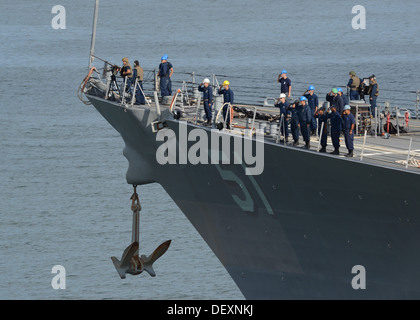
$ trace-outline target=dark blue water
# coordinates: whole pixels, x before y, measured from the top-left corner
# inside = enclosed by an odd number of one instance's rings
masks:
[[[235,299],[243,297],[220,263],[180,211],[158,184],[140,187],[142,206],[140,245],[142,253],[149,253],[164,240],[173,239],[168,251],[156,264],[157,278],[151,278],[146,274],[121,280],[114,269],[109,256],[120,256],[131,239],[130,187],[125,181],[127,162],[122,154],[123,140],[92,107],[83,105],[76,97],[76,90],[87,71],[94,1],[43,1],[3,0],[0,5],[0,88],[1,92],[0,119],[0,299]],[[370,1],[365,4],[367,15],[367,30],[353,30],[351,24],[353,16],[350,9],[360,1],[337,2],[329,1],[186,1],[111,1],[101,0],[95,54],[120,65],[123,56],[139,60],[145,69],[156,68],[162,55],[168,54],[178,80],[185,76],[180,73],[194,71],[202,75],[219,74],[230,76],[231,87],[242,93],[235,96],[238,101],[272,92],[272,96],[278,94],[277,75],[281,69],[287,69],[293,84],[293,92],[296,97],[313,83],[316,87],[321,98],[334,86],[346,85],[350,69],[362,76],[376,74],[381,92],[379,103],[388,100],[401,107],[414,106],[415,94],[411,92],[420,88],[420,21],[420,4],[415,1]],[[51,286],[51,268],[57,264],[65,266],[67,273],[67,289],[54,291]],[[66,8],[67,30],[53,30],[51,8],[58,3]]]

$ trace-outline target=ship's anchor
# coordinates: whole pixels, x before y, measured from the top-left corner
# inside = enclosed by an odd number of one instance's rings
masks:
[[[134,275],[138,275],[144,271],[148,272],[150,276],[155,277],[156,275],[153,268],[153,263],[165,253],[169,247],[171,240],[166,241],[157,247],[150,256],[141,255],[139,258],[139,215],[141,207],[138,195],[136,191],[136,185],[134,185],[134,192],[130,199],[132,200],[131,210],[133,211],[132,234],[132,243],[124,251],[120,262],[116,257],[111,257],[115,267],[121,278],[121,279],[125,279],[127,273]]]

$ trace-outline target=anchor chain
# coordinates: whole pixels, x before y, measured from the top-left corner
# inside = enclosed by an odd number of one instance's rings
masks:
[[[139,199],[139,197],[136,191],[137,185],[133,185],[134,191],[134,192],[130,198],[132,201],[131,209],[133,212],[136,211],[140,212],[141,211],[141,207]]]

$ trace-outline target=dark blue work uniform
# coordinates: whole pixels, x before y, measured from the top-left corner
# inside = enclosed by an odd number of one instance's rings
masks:
[[[330,93],[329,92],[326,96],[325,100],[329,102],[330,103],[330,107],[333,106],[334,100],[334,96]]]
[[[340,96],[342,97],[344,106],[347,105],[349,105],[349,100],[347,96],[343,94]]]
[[[327,122],[328,118],[327,114],[324,113],[323,115],[316,114],[314,117],[318,119],[318,135],[320,136],[321,144],[322,148],[326,148],[327,144],[327,139],[328,133]],[[321,133],[321,129],[322,127],[322,131]]]
[[[341,115],[344,110],[344,102],[342,97],[338,94],[334,97],[333,104],[333,106],[335,106],[338,113]]]
[[[206,118],[207,120],[211,120],[212,118],[212,108],[213,94],[213,90],[211,86],[206,87],[203,85],[199,85],[198,90],[201,92],[203,92],[203,102]]]
[[[289,107],[289,111],[291,116],[290,125],[291,123],[291,130],[293,138],[293,139],[296,143],[299,139],[299,119],[297,107],[297,103]]]
[[[280,118],[280,131],[283,135],[284,134],[285,139],[287,140],[289,136],[288,121],[289,108],[289,104],[286,100],[285,103],[280,102],[274,105],[278,108],[280,109],[280,116],[284,115],[283,116],[283,123],[282,123]]]
[[[305,96],[308,100],[307,104],[309,105],[311,112],[311,116],[312,116],[310,124],[310,129],[312,130],[316,130],[317,128],[317,122],[314,116],[316,108],[318,107],[319,103],[318,98],[316,94],[310,95],[311,94],[306,94]]]
[[[377,88],[377,83],[373,84],[371,89],[370,96],[371,100],[370,101],[371,107],[370,105],[370,110],[372,115],[375,116],[375,112],[377,105],[376,106],[377,94],[376,96]]]
[[[342,119],[339,113],[337,111],[329,114],[328,116],[331,120],[330,119],[331,127],[331,137],[334,148],[337,150],[340,148],[340,134],[342,130]]]
[[[289,78],[283,79],[285,78],[280,78],[279,82],[281,87],[281,93],[285,93],[287,96],[289,92],[289,88],[291,85],[291,80]]]
[[[296,108],[300,126],[301,133],[304,140],[307,144],[310,140],[310,137],[308,127],[310,124],[312,118],[311,111],[310,107],[306,103],[305,106],[304,106],[300,103]]]
[[[218,92],[219,95],[223,95],[224,99],[223,114],[223,118],[226,119],[226,124],[230,124],[230,117],[231,119],[230,109],[227,103],[229,103],[232,105],[234,101],[234,94],[232,90],[230,88],[227,90],[223,88],[221,89],[219,89]],[[228,113],[230,114],[226,117],[226,114]]]
[[[171,96],[172,94],[172,85],[170,75],[169,77],[172,68],[173,68],[172,64],[170,62],[166,62],[164,63],[160,63],[159,67],[160,85],[161,92],[161,96]]]
[[[354,143],[353,145],[354,138],[355,118],[353,114],[351,113],[348,115],[343,115],[342,119],[345,142],[347,149],[350,151],[354,150]],[[353,129],[351,134],[350,135],[350,131],[353,124]]]

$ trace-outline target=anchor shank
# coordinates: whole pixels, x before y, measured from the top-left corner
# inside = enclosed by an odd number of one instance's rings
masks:
[[[139,210],[137,209],[135,210],[133,210],[133,214],[132,229],[132,243],[135,242],[139,243]]]

